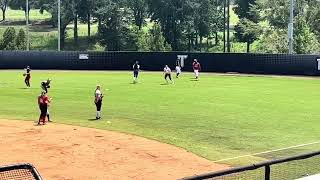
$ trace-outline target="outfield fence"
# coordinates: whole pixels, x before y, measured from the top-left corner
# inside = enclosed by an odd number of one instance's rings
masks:
[[[240,53],[203,53],[181,52],[78,52],[28,51],[0,51],[0,69],[20,69],[25,68],[28,64],[33,69],[50,69],[73,70],[132,70],[132,66],[135,61],[140,61],[142,70],[151,71],[162,71],[165,64],[174,69],[176,64],[176,60],[179,59],[184,71],[193,71],[192,66],[193,59],[198,59],[202,66],[202,71],[207,72],[232,73],[265,74],[294,75],[320,75],[320,55],[299,55],[277,54],[262,54]]]
[[[298,179],[316,174],[320,174],[320,151],[316,151],[318,152],[314,152],[286,158],[264,162],[247,166],[239,167],[223,171],[210,173],[183,178],[182,180],[201,180],[205,179],[226,180],[263,180],[261,179],[270,180],[289,180]]]
[[[17,165],[12,165],[0,167],[0,180],[42,180],[42,178],[34,166],[30,164],[15,164]]]

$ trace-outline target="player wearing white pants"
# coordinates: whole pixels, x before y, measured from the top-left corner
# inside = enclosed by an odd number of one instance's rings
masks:
[[[180,60],[178,58],[176,61],[176,78],[179,78],[179,75],[182,73],[181,68]]]
[[[199,75],[199,70],[194,70],[194,73],[197,79],[198,79]]]
[[[182,67],[176,66],[176,77],[179,78],[179,75],[182,73],[181,68]]]

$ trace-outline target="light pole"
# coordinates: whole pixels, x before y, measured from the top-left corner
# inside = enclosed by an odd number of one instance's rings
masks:
[[[61,51],[61,0],[58,0],[58,51]]]
[[[290,0],[290,16],[288,28],[288,32],[289,46],[289,54],[293,54],[293,44],[294,38],[293,40],[294,28],[294,21],[293,23],[294,15],[294,0]]]
[[[29,0],[26,0],[26,31],[27,45],[27,51],[31,50],[30,49],[30,45],[29,30]]]

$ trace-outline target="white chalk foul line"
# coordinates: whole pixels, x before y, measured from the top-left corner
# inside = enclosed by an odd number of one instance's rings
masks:
[[[221,162],[231,160],[237,159],[245,157],[255,156],[259,155],[266,154],[274,152],[276,152],[285,150],[289,150],[290,149],[302,147],[316,144],[320,144],[320,141],[316,141],[318,142],[315,142],[304,144],[288,147],[274,150],[267,151],[251,154],[245,155],[229,158],[218,160],[213,162],[216,162],[214,163]]]

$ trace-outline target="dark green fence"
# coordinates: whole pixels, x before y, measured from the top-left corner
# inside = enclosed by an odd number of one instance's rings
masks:
[[[84,70],[130,70],[134,61],[139,60],[143,70],[154,71],[158,71],[163,69],[164,65],[168,64],[170,67],[174,68],[176,59],[179,58],[182,62],[184,71],[192,71],[192,62],[195,58],[199,60],[205,72],[230,72],[245,73],[268,74],[293,75],[320,75],[319,68],[318,57],[320,61],[320,55],[300,55],[272,54],[225,54],[203,53],[175,52],[38,52],[34,51],[28,52],[12,52],[2,51],[0,54],[0,69],[21,69],[28,65],[35,69],[49,69]]]

